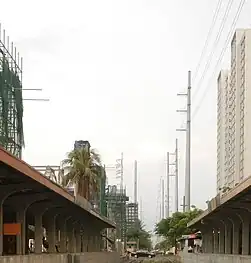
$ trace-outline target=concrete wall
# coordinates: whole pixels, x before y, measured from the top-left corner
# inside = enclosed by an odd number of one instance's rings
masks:
[[[181,255],[181,262],[184,263],[250,263],[251,261],[251,256],[234,255],[218,254],[203,254],[185,253]]]
[[[52,255],[46,254],[42,254],[40,255],[36,255],[18,256],[0,256],[0,263],[52,263],[50,262],[57,263],[68,263],[68,259],[67,254],[58,254]]]
[[[95,252],[88,252],[90,253],[78,254],[45,254],[37,255],[15,256],[4,256],[0,257],[0,263],[53,263],[82,263],[80,262],[87,263],[119,263],[120,259],[119,255],[117,253]]]
[[[106,252],[91,252],[89,253],[80,254],[70,255],[68,256],[70,260],[70,256],[71,257],[73,258],[66,263],[69,263],[110,263],[119,263],[120,261],[120,257],[118,253]],[[53,263],[55,263],[54,261]]]

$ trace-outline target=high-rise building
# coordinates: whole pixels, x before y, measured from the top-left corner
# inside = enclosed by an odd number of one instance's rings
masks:
[[[228,172],[228,159],[229,161],[228,143],[228,97],[227,95],[229,87],[229,75],[228,71],[221,70],[218,77],[217,82],[218,90],[218,94],[217,101],[218,99],[217,108],[217,190],[224,186],[227,180]]]
[[[231,68],[230,72],[226,71],[221,71],[218,78],[218,96],[217,119],[217,192],[219,192],[223,189],[227,188],[231,188],[237,185],[242,180],[251,175],[251,147],[251,136],[248,136],[249,131],[251,131],[251,104],[248,102],[251,101],[251,29],[237,29],[234,35],[231,44]]]
[[[134,227],[136,223],[137,223],[139,219],[138,212],[138,203],[128,203],[126,207],[126,214],[127,228],[128,230]]]

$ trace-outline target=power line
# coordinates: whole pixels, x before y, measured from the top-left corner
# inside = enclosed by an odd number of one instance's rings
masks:
[[[218,44],[222,34],[224,28],[230,11],[233,4],[233,0],[229,0],[229,1],[226,8],[221,24],[215,40],[213,44],[213,47],[211,51],[203,72],[201,78],[200,78],[198,83],[197,86],[198,87],[195,91],[193,95],[193,99],[198,94],[199,88],[203,82],[203,81],[210,66],[216,50]]]
[[[209,42],[211,36],[215,25],[217,20],[222,3],[223,0],[219,0],[217,4],[216,10],[215,10],[211,25],[209,30],[207,36],[205,43],[203,47],[202,52],[200,56],[199,61],[195,70],[194,76],[192,82],[196,79],[198,72],[202,62],[205,55],[206,50],[208,46]]]
[[[230,30],[221,53],[218,61],[215,67],[215,70],[212,75],[209,82],[208,83],[207,87],[204,92],[200,102],[195,109],[192,115],[192,118],[194,118],[200,108],[205,97],[208,91],[210,86],[212,86],[212,82],[215,74],[218,69],[217,68],[221,62],[223,58],[227,48],[235,27],[238,20],[243,7],[245,2],[245,0],[241,0],[240,5],[239,3],[238,9],[235,16]]]

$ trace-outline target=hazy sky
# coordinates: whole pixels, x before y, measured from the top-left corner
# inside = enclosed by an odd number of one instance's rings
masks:
[[[125,180],[129,195],[133,194],[133,160],[138,159],[139,187],[139,195],[142,199],[144,220],[150,230],[159,216],[157,203],[160,191],[159,184],[161,176],[165,176],[165,164],[166,152],[174,150],[175,138],[179,137],[180,201],[184,192],[184,156],[185,134],[179,134],[174,130],[184,125],[185,117],[176,113],[177,107],[185,107],[185,100],[176,97],[177,92],[185,92],[187,85],[187,70],[195,71],[218,0],[91,0],[52,0],[21,0],[0,1],[1,5],[0,14],[2,24],[24,58],[23,88],[42,88],[43,92],[26,91],[25,98],[50,98],[50,102],[25,102],[24,121],[26,147],[24,153],[24,160],[33,165],[58,164],[72,148],[74,141],[80,139],[89,140],[93,148],[97,148],[106,164],[113,164],[123,150],[125,161]],[[221,15],[213,35],[205,58],[192,86],[193,91],[196,95],[192,105],[193,110],[200,105],[193,120],[192,131],[192,203],[205,209],[205,201],[215,194],[216,164],[216,76],[220,67],[227,66],[229,61],[228,54],[219,68],[214,69],[222,49],[239,2],[235,1],[211,65],[199,87],[198,85],[218,30],[227,1],[224,0]],[[246,4],[237,25],[239,27],[249,27],[251,6]],[[114,172],[110,171],[110,182],[114,182]],[[200,102],[207,88],[206,98]],[[171,200],[173,209],[173,189]]]

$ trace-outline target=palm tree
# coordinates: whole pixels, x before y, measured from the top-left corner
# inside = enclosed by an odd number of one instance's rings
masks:
[[[151,244],[150,238],[150,234],[149,232],[145,230],[145,226],[142,221],[138,220],[137,220],[132,228],[129,229],[127,233],[127,237],[128,241],[136,241],[137,243],[138,248],[150,248]]]
[[[102,176],[101,160],[99,154],[96,153],[94,149],[90,150],[86,147],[84,147],[79,149],[75,149],[68,154],[67,159],[63,160],[62,163],[64,173],[63,178],[63,186],[67,186],[72,185],[74,186],[75,194],[79,194],[85,198],[89,201],[93,197],[94,193],[97,193],[99,188],[100,180]]]

